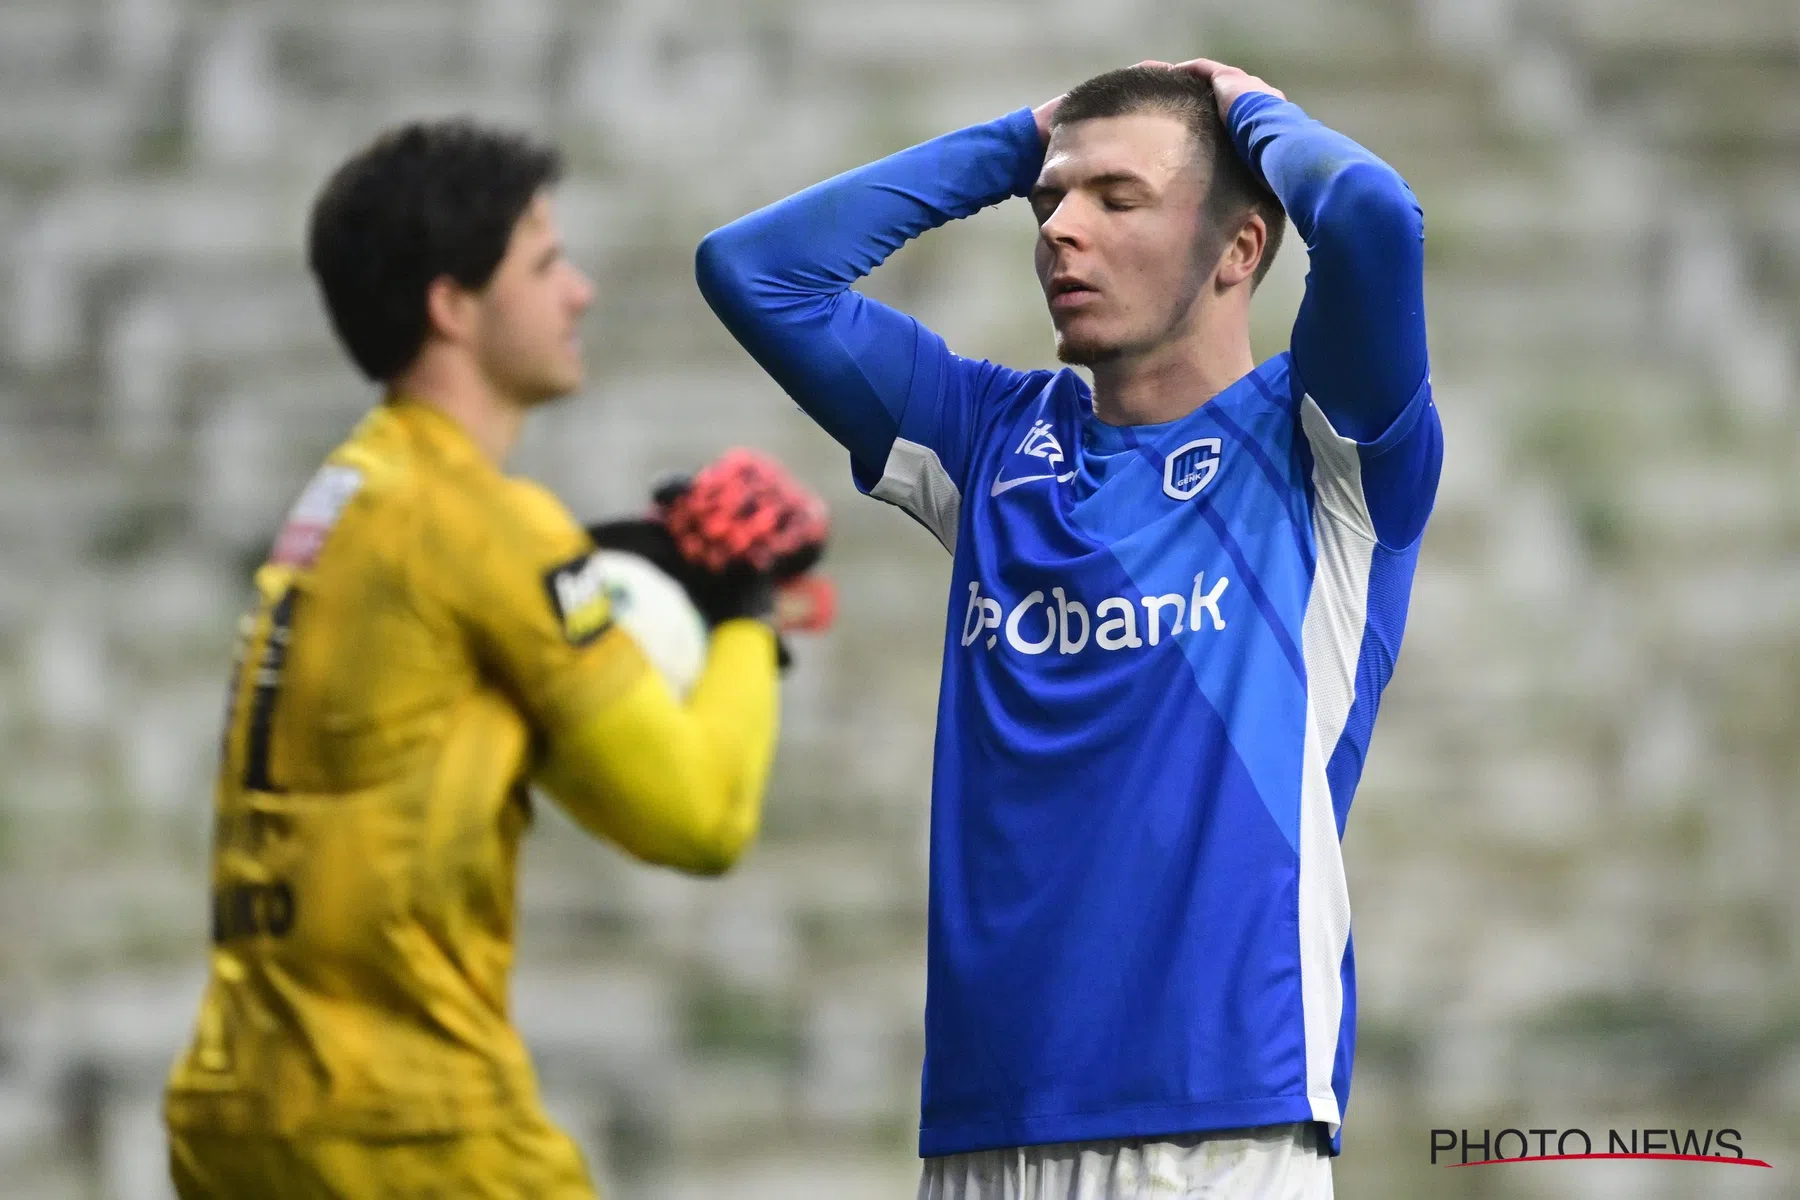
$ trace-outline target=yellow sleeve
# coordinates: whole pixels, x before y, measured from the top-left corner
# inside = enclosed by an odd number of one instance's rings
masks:
[[[538,780],[581,825],[646,861],[706,875],[728,870],[756,834],[778,727],[775,641],[773,631],[757,621],[735,620],[720,624],[711,638],[706,666],[684,709],[656,673],[646,671],[617,700],[553,732]]]
[[[707,664],[686,703],[679,702],[627,633],[613,624],[597,570],[590,569],[591,540],[552,496],[532,485],[511,481],[490,512],[468,514],[484,523],[449,562],[460,622],[468,632],[484,667],[513,695],[542,741],[536,779],[579,824],[647,861],[704,874],[728,869],[756,833],[777,732],[777,655],[773,631],[755,620],[722,623],[710,639]]]

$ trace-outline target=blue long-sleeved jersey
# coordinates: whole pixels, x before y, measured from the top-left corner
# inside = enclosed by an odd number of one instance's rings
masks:
[[[825,182],[713,232],[698,251],[699,286],[718,315],[765,369],[849,451],[859,488],[910,511],[954,553],[933,777],[928,986],[920,1153],[1319,1120],[1337,1137],[1350,1082],[1355,1008],[1348,905],[1339,838],[1402,633],[1417,547],[1438,482],[1442,435],[1431,397],[1423,315],[1421,213],[1402,179],[1378,158],[1271,95],[1245,94],[1227,114],[1234,145],[1276,192],[1308,247],[1311,269],[1289,352],[1274,357],[1178,421],[1122,428],[1096,420],[1088,387],[1072,370],[1023,372],[954,355],[936,333],[851,287],[912,236],[1031,190],[1043,157],[1030,110],[939,138]]]

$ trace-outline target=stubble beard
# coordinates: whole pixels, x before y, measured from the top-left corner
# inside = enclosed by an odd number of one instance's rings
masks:
[[[530,410],[546,406],[566,398],[580,389],[584,372],[581,363],[567,364],[555,361],[547,352],[542,357],[531,355],[515,357],[497,356],[484,364],[484,370],[500,391],[521,409]]]
[[[1215,262],[1224,247],[1208,245],[1208,239],[1202,239],[1195,252],[1188,276],[1183,280],[1176,295],[1170,298],[1168,311],[1154,329],[1139,331],[1137,338],[1124,334],[1110,341],[1097,337],[1073,337],[1057,329],[1056,354],[1059,361],[1072,366],[1093,367],[1109,364],[1133,355],[1146,353],[1180,338],[1194,315],[1195,307],[1211,275],[1209,264]]]
[[[1060,362],[1073,366],[1091,367],[1115,361],[1125,354],[1124,346],[1106,344],[1096,340],[1082,340],[1058,334],[1056,345],[1056,356]]]

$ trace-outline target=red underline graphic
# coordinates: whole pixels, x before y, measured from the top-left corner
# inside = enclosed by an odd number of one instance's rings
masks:
[[[1449,1167],[1457,1167],[1511,1163],[1592,1160],[1641,1160],[1693,1162],[1771,1168],[1771,1164],[1762,1160],[1713,1156],[1657,1153],[1588,1153],[1546,1156],[1529,1156],[1513,1158],[1479,1160],[1445,1165]]]

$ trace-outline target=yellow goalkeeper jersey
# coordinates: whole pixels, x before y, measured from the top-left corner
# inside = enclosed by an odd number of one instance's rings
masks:
[[[726,621],[712,635],[706,668],[686,703],[676,700],[627,635],[612,625],[586,534],[548,492],[499,472],[450,418],[421,403],[393,399],[374,409],[303,490],[256,581],[259,603],[243,624],[215,793],[210,976],[192,1044],[172,1069],[165,1114],[173,1128],[387,1137],[477,1130],[535,1113],[536,1085],[525,1048],[507,1019],[517,841],[530,820],[527,783],[537,781],[585,827],[646,860],[696,872],[723,871],[755,833],[776,733],[776,654],[773,632],[754,620]]]

